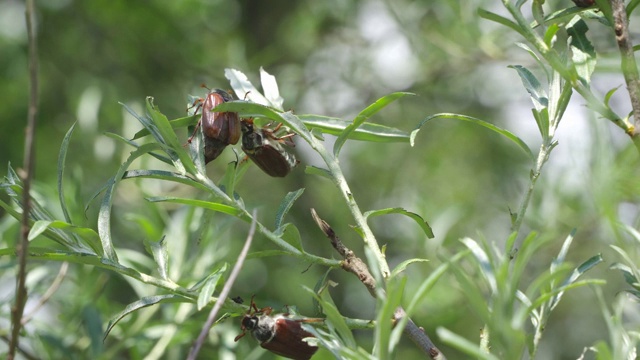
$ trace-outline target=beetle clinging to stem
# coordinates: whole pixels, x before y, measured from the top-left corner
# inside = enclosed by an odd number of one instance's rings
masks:
[[[246,335],[247,331],[251,332],[254,338],[260,342],[261,347],[281,356],[296,360],[308,360],[317,351],[318,347],[305,342],[303,339],[315,336],[302,328],[301,323],[323,322],[325,319],[315,318],[308,318],[296,319],[289,317],[289,314],[283,314],[271,315],[273,309],[269,307],[258,309],[252,297],[251,302],[248,312],[244,315],[241,325],[242,333],[233,340],[237,341]]]

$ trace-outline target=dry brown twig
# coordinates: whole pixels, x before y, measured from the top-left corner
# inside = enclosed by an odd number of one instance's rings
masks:
[[[256,220],[257,212],[255,209],[252,214],[252,220],[249,232],[241,253],[239,255],[235,265],[218,298],[210,313],[206,322],[202,329],[200,334],[190,351],[187,358],[188,360],[192,360],[196,359],[209,331],[213,325],[213,323],[218,312],[224,303],[242,267],[247,255],[253,239],[255,232],[257,222]]]
[[[328,223],[320,218],[313,207],[311,213],[314,220],[323,232],[330,240],[333,247],[344,259],[341,263],[341,267],[345,270],[357,276],[359,280],[363,283],[371,295],[376,299],[376,281],[370,272],[366,263],[356,256],[354,252],[346,247],[335,233]],[[443,360],[447,359],[434,344],[422,328],[419,328],[411,319],[407,319],[407,323],[404,329],[404,333],[421,349],[432,359]],[[407,315],[402,307],[398,307],[394,313],[394,322],[397,323]]]
[[[15,303],[11,310],[11,321],[12,327],[7,358],[13,360],[19,347],[19,338],[22,325],[22,317],[27,297],[26,280],[26,262],[29,244],[28,235],[30,230],[29,217],[31,206],[30,189],[34,171],[35,153],[34,148],[35,126],[38,109],[38,69],[36,37],[34,31],[34,0],[27,0],[25,14],[27,29],[29,55],[29,100],[27,124],[25,135],[24,166],[20,174],[23,180],[23,210],[20,233],[20,239],[16,249],[18,260],[18,271],[16,287]]]

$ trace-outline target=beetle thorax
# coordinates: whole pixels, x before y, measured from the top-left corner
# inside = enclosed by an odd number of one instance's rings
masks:
[[[257,149],[264,145],[264,138],[260,132],[256,132],[250,131],[252,132],[244,132],[242,139],[243,145],[243,149],[245,152],[249,152],[253,153]]]
[[[261,344],[270,342],[276,335],[276,319],[270,316],[266,315],[262,315],[257,317],[257,323],[255,323],[252,332],[254,338],[258,340]]]

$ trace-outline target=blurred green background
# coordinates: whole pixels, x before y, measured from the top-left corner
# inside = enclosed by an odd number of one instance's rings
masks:
[[[130,138],[142,127],[117,102],[124,103],[141,112],[145,97],[149,95],[170,119],[185,116],[188,96],[205,94],[199,84],[228,89],[224,68],[239,68],[258,86],[260,66],[277,78],[285,107],[299,114],[313,113],[349,119],[378,98],[394,91],[409,91],[417,95],[400,99],[371,120],[410,132],[426,116],[444,111],[478,117],[520,135],[535,152],[540,142],[527,94],[511,64],[535,67],[535,62],[515,44],[518,35],[478,17],[478,7],[500,10],[498,1],[269,1],[37,1],[37,25],[40,68],[40,108],[37,131],[36,189],[54,214],[60,216],[56,192],[57,155],[64,134],[77,121],[67,160],[67,194],[71,207],[82,210],[132,150],[102,134],[109,131]],[[465,236],[487,239],[501,248],[510,231],[510,210],[515,211],[528,185],[530,162],[517,147],[496,134],[467,123],[440,121],[424,126],[414,145],[347,142],[340,160],[354,195],[364,211],[397,206],[422,215],[433,227],[436,238],[429,241],[411,221],[398,215],[377,218],[371,223],[381,245],[385,245],[391,267],[413,256],[431,259],[408,268],[408,294],[439,264],[462,247],[458,240]],[[638,155],[622,132],[590,113],[581,98],[575,94],[558,136],[559,144],[539,182],[522,232],[535,231],[552,242],[530,263],[532,278],[547,268],[571,229],[579,229],[569,258],[577,264],[600,252],[606,261],[588,276],[607,279],[604,294],[612,300],[626,287],[619,272],[606,269],[616,258],[609,245],[628,246],[617,222],[638,225]],[[116,347],[112,358],[144,358],[155,345],[155,334],[179,317],[178,327],[164,358],[182,358],[206,317],[206,311],[181,313],[177,305],[163,305],[145,318],[145,310],[118,324],[134,335],[115,345],[108,337],[100,349],[88,339],[104,330],[107,321],[129,303],[154,292],[120,276],[73,264],[63,286],[40,314],[45,331],[39,335],[63,353],[72,347],[75,358],[92,358]],[[350,226],[354,223],[334,187],[324,179],[304,174],[304,165],[318,164],[319,159],[301,143],[295,151],[303,164],[285,179],[272,179],[253,166],[237,189],[249,208],[257,207],[264,224],[272,224],[281,198],[290,191],[306,188],[288,218],[300,228],[306,250],[326,257],[337,256],[309,217],[313,206],[350,248],[363,256],[361,241]],[[146,180],[119,187],[112,224],[116,246],[143,254],[143,236],[164,235],[197,253],[208,253],[216,260],[234,262],[249,226],[221,215],[215,217],[207,234],[221,238],[222,247],[212,248],[173,229],[190,210],[144,202],[144,196],[174,195],[197,196],[174,185]],[[28,92],[27,50],[23,2],[4,0],[0,7],[0,163],[21,167]],[[257,293],[258,306],[296,305],[303,314],[313,315],[310,298],[300,286],[313,287],[325,270],[285,257],[248,260],[231,295],[246,298]],[[609,338],[592,290],[583,288],[567,293],[548,326],[538,358],[576,359],[587,345]],[[434,329],[442,325],[476,342],[482,325],[467,306],[452,276],[447,275],[424,301],[414,320],[436,339]],[[611,101],[621,114],[629,111],[622,78],[617,71],[615,42],[603,25],[589,22],[601,60],[593,82],[602,92],[623,85]],[[330,291],[344,316],[374,319],[374,303],[362,285],[350,275],[334,270],[329,277],[340,285]],[[254,341],[241,341],[242,351],[231,340],[240,331],[237,319],[215,327],[201,358],[225,359],[257,347]],[[61,264],[33,262],[30,283],[33,294],[45,290]],[[12,295],[14,263],[2,258],[1,292]],[[16,222],[5,216],[0,224],[1,243],[12,244],[17,238]],[[229,149],[207,169],[216,182],[235,154]],[[98,202],[93,201],[80,222],[95,227]],[[408,340],[397,358],[417,358],[419,354]],[[360,345],[370,349],[373,333],[358,330]],[[274,248],[272,243],[258,235],[253,250]],[[552,10],[573,6],[570,1],[549,3]],[[444,346],[440,347],[452,360],[464,356]],[[139,168],[159,166],[151,159],[140,161]],[[0,328],[8,329],[8,322],[0,319]]]

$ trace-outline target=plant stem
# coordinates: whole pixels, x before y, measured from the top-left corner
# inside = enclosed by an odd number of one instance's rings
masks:
[[[387,278],[390,274],[390,269],[373,233],[368,225],[353,196],[339,165],[339,160],[331,154],[313,137],[304,137],[309,143],[321,156],[325,162],[340,193],[347,204],[352,215],[357,225],[363,233],[363,239],[366,245],[373,253],[374,259],[369,259],[378,262],[377,266],[383,278]]]
[[[614,30],[621,56],[621,67],[626,83],[633,111],[634,121],[634,125],[629,128],[627,132],[631,137],[640,152],[640,78],[636,64],[633,47],[629,34],[628,27],[628,20],[624,1],[620,0],[610,0],[614,22]]]
[[[12,330],[8,353],[8,359],[13,360],[19,345],[20,332],[22,325],[22,317],[27,297],[26,280],[26,263],[29,244],[28,235],[30,230],[29,217],[31,209],[30,189],[34,171],[35,153],[34,148],[35,128],[38,109],[38,69],[37,46],[33,22],[34,0],[27,0],[25,14],[28,38],[29,80],[29,102],[27,124],[25,140],[24,168],[23,210],[21,224],[20,238],[17,248],[17,254],[19,266],[16,284],[16,294],[15,303],[11,310]]]
[[[540,176],[542,168],[548,159],[550,153],[554,146],[551,139],[541,145],[536,162],[535,168],[531,172],[529,187],[519,207],[516,219],[512,226],[512,232],[519,232],[521,226],[538,178]],[[509,251],[511,253],[514,249],[515,243]]]

